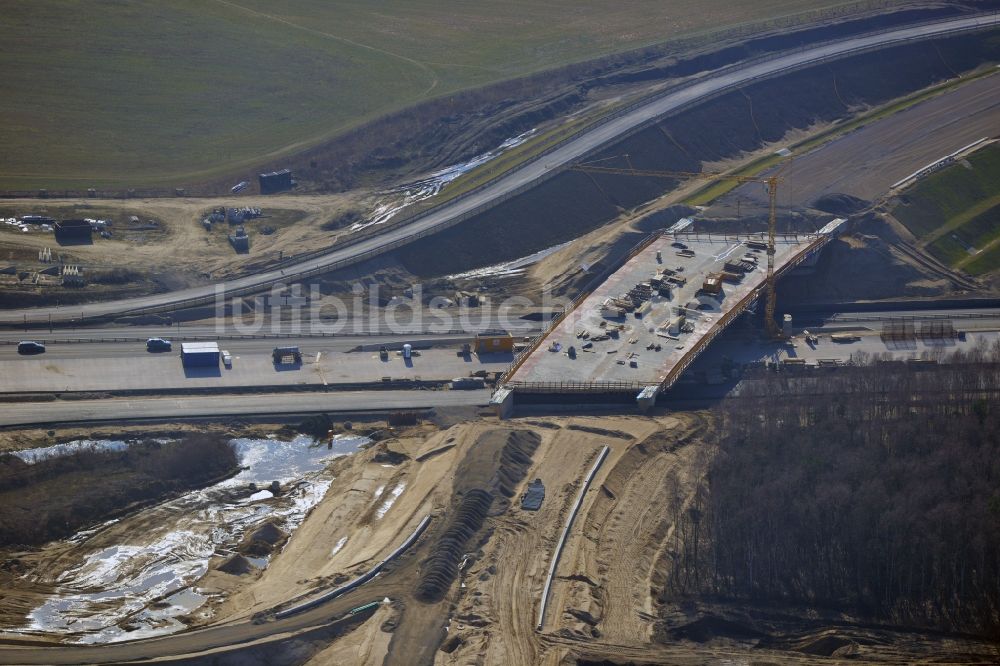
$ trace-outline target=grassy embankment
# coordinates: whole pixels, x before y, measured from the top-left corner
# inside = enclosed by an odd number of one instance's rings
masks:
[[[5,38],[0,45],[0,67],[6,73],[0,89],[9,103],[0,108],[0,189],[168,186],[220,177],[316,145],[367,121],[426,100],[587,59],[752,22],[764,29],[774,20],[800,14],[805,21],[813,10],[857,3],[810,0],[762,0],[751,5],[720,0],[642,0],[626,4],[604,0],[583,5],[563,0],[540,4],[523,1],[484,5],[433,0],[351,4],[304,0],[278,5],[260,0],[223,1],[167,0],[157,3],[90,3],[84,11],[70,0],[13,1],[4,6]]]
[[[991,144],[962,160],[920,180],[901,195],[891,213],[918,238],[921,246],[944,263],[974,275],[984,274],[1000,268],[1000,145]]]

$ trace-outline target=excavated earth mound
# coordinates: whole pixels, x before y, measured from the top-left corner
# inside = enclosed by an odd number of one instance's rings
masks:
[[[242,555],[238,554],[231,557],[218,566],[218,570],[228,574],[239,576],[247,574],[252,570],[252,566],[247,558]]]
[[[542,439],[537,433],[527,430],[511,430],[500,428],[483,432],[456,469],[452,507],[446,525],[433,549],[433,553],[423,564],[416,594],[419,600],[432,604],[443,598],[458,572],[459,565],[466,552],[476,543],[475,536],[482,529],[488,515],[498,515],[507,509],[532,463],[532,456]]]
[[[274,550],[282,545],[288,538],[288,534],[271,522],[267,522],[245,538],[238,548],[239,552],[245,555],[259,557],[271,554]]]
[[[436,545],[434,553],[429,557],[423,568],[421,581],[418,585],[416,595],[419,600],[429,603],[439,601],[447,591],[458,570],[458,565],[465,551],[466,545],[482,526],[493,500],[493,494],[481,489],[472,489],[464,496],[457,510]]]

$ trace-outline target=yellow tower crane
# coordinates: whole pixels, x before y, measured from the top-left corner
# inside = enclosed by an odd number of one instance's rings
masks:
[[[782,180],[777,176],[758,177],[712,172],[693,172],[646,170],[630,168],[617,168],[583,164],[569,166],[569,169],[588,173],[651,177],[677,179],[697,179],[713,181],[733,181],[739,183],[761,183],[767,187],[769,200],[768,239],[767,247],[766,308],[765,326],[769,335],[776,338],[781,336],[781,330],[774,319],[776,297],[775,290],[774,263],[775,249],[777,190],[778,184]]]

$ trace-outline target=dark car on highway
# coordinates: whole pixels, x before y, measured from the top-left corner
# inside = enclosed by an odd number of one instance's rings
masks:
[[[149,338],[146,342],[147,351],[154,352],[162,352],[171,351],[172,345],[170,341],[159,338]]]
[[[20,341],[17,349],[19,354],[40,354],[45,352],[46,348],[44,344],[36,341]]]

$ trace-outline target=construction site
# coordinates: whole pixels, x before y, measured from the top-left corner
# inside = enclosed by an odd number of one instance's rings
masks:
[[[648,46],[453,95],[442,63],[421,60],[408,35],[382,50],[368,33],[344,39],[320,9],[213,7],[303,48],[314,40],[431,74],[448,99],[365,120],[365,129],[294,146],[169,189],[0,191],[0,543],[0,664],[508,665],[993,663],[1000,652],[1000,495],[1000,229],[999,34],[995,1],[957,3],[857,3],[722,31],[717,41]],[[391,2],[379,10],[388,30],[402,30],[404,11]],[[455,9],[454,24],[488,29]]]
[[[704,349],[726,326],[759,302],[770,280],[773,300],[773,280],[816,255],[846,221],[837,218],[813,235],[775,238],[772,246],[764,235],[747,239],[685,232],[687,220],[639,245],[624,265],[544,333],[501,380],[501,388],[519,394],[630,393],[645,409],[654,406],[657,393],[670,388]]]

